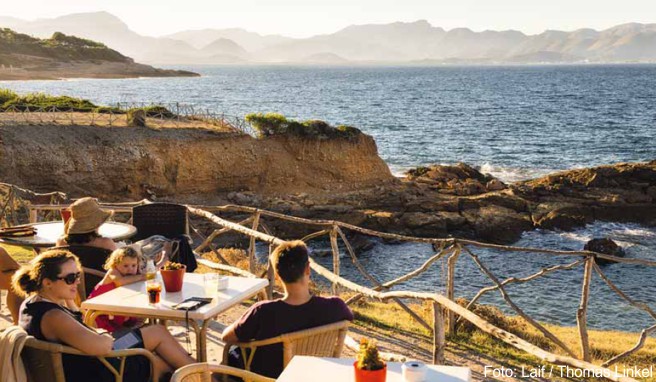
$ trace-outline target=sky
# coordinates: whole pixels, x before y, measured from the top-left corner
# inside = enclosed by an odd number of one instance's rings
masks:
[[[573,30],[584,27],[600,30],[628,22],[651,23],[656,22],[656,0],[418,0],[163,0],[38,0],[22,1],[0,0],[0,16],[8,16],[31,20],[38,18],[50,18],[72,13],[106,11],[118,16],[133,30],[143,35],[160,36],[183,30],[210,28],[222,29],[236,27],[263,34],[280,34],[291,37],[308,37],[314,35],[331,33],[352,24],[387,23],[398,21],[410,22],[422,19],[447,30],[459,27],[466,27],[475,31],[515,29],[528,34],[538,34],[548,29],[563,30]]]

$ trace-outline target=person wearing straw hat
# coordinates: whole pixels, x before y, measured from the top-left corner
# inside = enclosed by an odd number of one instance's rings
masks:
[[[90,197],[84,197],[76,201],[70,205],[71,217],[66,223],[64,229],[64,235],[57,240],[56,246],[75,245],[83,245],[96,247],[114,251],[118,246],[111,239],[100,236],[97,229],[113,215],[113,211],[109,211],[103,210],[95,199]]]

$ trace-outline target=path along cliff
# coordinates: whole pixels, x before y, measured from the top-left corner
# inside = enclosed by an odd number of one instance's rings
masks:
[[[638,222],[650,226],[656,225],[656,162],[619,164],[552,174],[544,178],[507,185],[464,164],[452,166],[432,166],[411,171],[405,179],[395,178],[378,154],[374,139],[363,134],[347,139],[311,139],[292,136],[278,136],[258,139],[242,134],[217,132],[205,129],[160,129],[124,127],[4,125],[0,127],[0,180],[41,192],[57,190],[66,192],[71,197],[92,195],[107,201],[126,201],[146,198],[198,204],[241,204],[269,209],[297,216],[340,220],[373,229],[411,235],[436,237],[457,236],[499,243],[510,243],[518,239],[522,232],[536,228],[569,229],[598,220]],[[298,238],[302,232],[295,228],[287,235]],[[278,234],[285,236],[284,227],[274,227]]]

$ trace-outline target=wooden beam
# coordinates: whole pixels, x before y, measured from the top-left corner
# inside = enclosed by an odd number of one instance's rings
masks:
[[[592,255],[585,260],[584,274],[583,278],[581,299],[579,307],[577,311],[577,324],[579,332],[579,336],[580,342],[582,359],[587,362],[591,361],[589,341],[587,327],[587,311],[589,299],[590,287],[593,266],[595,261]]]
[[[441,305],[434,301],[432,302],[433,310],[433,358],[432,362],[437,365],[445,363],[445,357],[446,339],[445,334],[444,311]]]

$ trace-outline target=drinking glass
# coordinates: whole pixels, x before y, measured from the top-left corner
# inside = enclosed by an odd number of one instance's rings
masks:
[[[218,289],[219,275],[216,273],[207,273],[205,274],[204,275],[204,287],[205,285],[206,294],[211,295],[217,294],[216,293]]]
[[[159,303],[160,299],[160,294],[162,289],[162,285],[159,281],[152,279],[154,280],[148,280],[146,284],[146,290],[148,295],[149,303],[150,304],[155,304]]]

